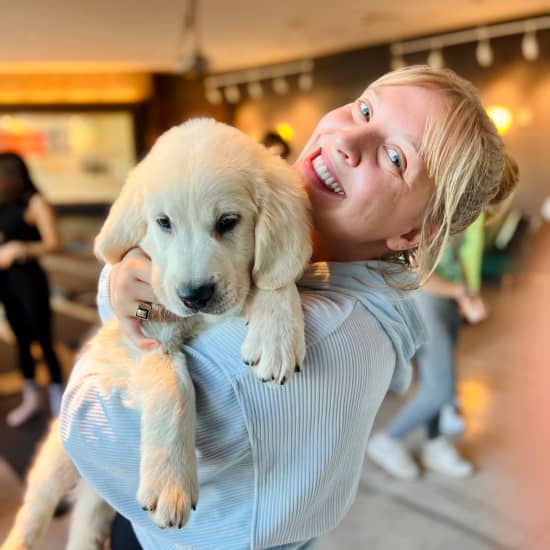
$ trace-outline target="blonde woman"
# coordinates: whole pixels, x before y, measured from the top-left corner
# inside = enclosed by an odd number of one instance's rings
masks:
[[[312,548],[317,538],[336,526],[353,503],[372,422],[389,387],[404,391],[411,378],[409,361],[425,337],[423,325],[407,292],[427,279],[450,235],[464,230],[488,204],[497,203],[514,188],[502,143],[471,85],[448,71],[437,71],[421,66],[390,73],[371,84],[358,99],[323,116],[296,164],[312,203],[314,252],[311,267],[300,283],[306,322],[307,353],[304,368],[284,386],[273,388],[258,382],[239,358],[246,329],[242,320],[230,321],[202,334],[185,348],[198,399],[196,442],[201,487],[200,502],[183,530],[158,530],[136,503],[134,496],[139,470],[139,419],[135,411],[125,408],[118,393],[104,394],[89,364],[76,365],[64,402],[61,427],[66,447],[82,474],[132,525],[140,544],[122,543],[118,548],[223,550],[276,548],[288,550]],[[156,344],[142,338],[134,315],[138,301],[153,301],[148,260],[135,249],[112,271],[109,303],[108,270],[100,287],[100,307],[105,315],[112,308],[125,324],[129,333],[145,347]]]

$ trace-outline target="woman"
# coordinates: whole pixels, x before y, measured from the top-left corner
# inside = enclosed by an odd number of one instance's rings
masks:
[[[421,448],[421,460],[426,468],[448,476],[462,478],[470,476],[473,472],[473,465],[461,456],[458,451],[442,433],[441,425],[442,415],[450,406],[454,412],[455,390],[455,350],[463,317],[472,324],[482,321],[487,315],[485,303],[480,295],[481,279],[481,264],[483,249],[483,214],[462,234],[454,235],[450,240],[434,273],[416,296],[418,308],[427,327],[428,338],[418,351],[416,358],[419,375],[418,386],[415,394],[399,411],[384,429],[372,437],[367,449],[368,457],[395,478],[406,480],[416,479],[421,472],[404,443],[405,436],[420,425],[426,428],[427,440]],[[460,417],[454,415],[454,425],[460,429]]]
[[[121,403],[119,394],[104,395],[90,365],[77,364],[64,403],[62,430],[65,446],[84,476],[114,507],[131,520],[143,549],[189,547],[198,549],[311,548],[317,537],[336,526],[353,502],[371,424],[389,387],[403,391],[410,381],[409,360],[424,339],[423,326],[412,302],[404,299],[402,289],[414,288],[431,270],[426,260],[436,260],[449,234],[465,229],[488,203],[499,201],[516,183],[504,177],[505,158],[502,143],[472,87],[452,73],[418,67],[391,73],[374,82],[357,101],[332,111],[322,118],[296,164],[312,203],[314,255],[312,265],[300,283],[306,322],[307,353],[304,369],[284,386],[273,388],[258,383],[239,359],[246,328],[241,320],[227,322],[203,333],[185,349],[196,391],[198,411],[196,441],[201,489],[199,505],[182,531],[158,531],[135,502],[139,465],[139,417]],[[138,300],[155,301],[149,286],[150,265],[139,251],[133,251],[116,267],[110,281],[111,306],[135,339],[140,340],[139,324],[134,317]],[[104,313],[110,308],[107,280],[100,283],[100,302]],[[407,269],[416,255],[421,263],[417,275]],[[156,342],[140,339],[144,348]]]
[[[33,183],[28,169],[22,158],[14,153],[0,153],[0,299],[4,306],[6,317],[16,337],[19,356],[19,366],[24,376],[23,399],[21,404],[9,413],[6,420],[9,426],[16,427],[23,424],[40,410],[40,398],[35,382],[35,363],[30,350],[32,341],[39,341],[50,376],[49,391],[51,414],[58,416],[63,388],[61,368],[53,347],[48,283],[46,277],[37,260],[41,256],[59,249],[60,241],[53,210],[39,193]]]

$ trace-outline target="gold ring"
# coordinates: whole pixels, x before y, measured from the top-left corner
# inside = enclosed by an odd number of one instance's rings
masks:
[[[148,320],[151,314],[152,310],[152,304],[153,303],[149,302],[139,301],[135,313],[135,317],[141,320]]]

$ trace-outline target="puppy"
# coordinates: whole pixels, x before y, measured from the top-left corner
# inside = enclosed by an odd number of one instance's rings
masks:
[[[181,344],[225,316],[244,314],[248,321],[248,332],[242,348],[242,358],[262,381],[284,384],[305,357],[303,317],[296,283],[311,255],[307,198],[293,170],[286,163],[235,129],[209,119],[196,119],[174,128],[162,135],[144,160],[133,169],[118,199],[114,203],[95,243],[96,256],[105,262],[116,263],[131,247],[140,246],[152,260],[152,286],[159,303],[176,316],[176,321],[146,321],[143,325],[144,335],[160,339],[161,347],[144,353],[124,335],[116,318],[103,326],[82,351],[85,360],[92,365],[105,390],[120,388],[129,404],[141,412],[141,464],[137,500],[158,527],[183,527],[199,498],[194,443],[195,421],[195,396]],[[54,422],[29,475],[24,502],[2,550],[29,549],[47,526],[58,502],[79,480],[79,475],[63,449],[58,420]],[[80,480],[67,549],[80,550],[103,547],[114,511]]]

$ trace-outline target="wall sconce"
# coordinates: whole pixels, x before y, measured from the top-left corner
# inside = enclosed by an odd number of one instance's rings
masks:
[[[487,113],[494,123],[496,127],[499,134],[502,135],[506,134],[510,129],[512,125],[513,121],[513,117],[511,111],[506,107],[499,105],[487,107]]]

